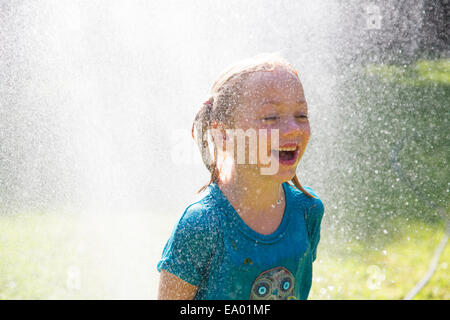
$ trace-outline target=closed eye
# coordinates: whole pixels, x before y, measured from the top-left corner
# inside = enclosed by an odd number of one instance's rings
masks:
[[[273,121],[278,119],[278,116],[267,116],[269,117],[265,117],[261,120],[266,121]]]

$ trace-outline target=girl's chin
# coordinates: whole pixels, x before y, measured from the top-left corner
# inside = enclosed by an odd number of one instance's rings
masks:
[[[295,176],[296,172],[295,168],[291,169],[293,170],[281,170],[276,174],[272,177],[275,179],[280,183],[289,181]]]
[[[267,177],[267,179],[274,180],[275,180],[280,183],[284,182],[289,181],[296,175],[297,164],[295,164],[288,166],[284,166],[280,164],[278,167],[278,169],[271,172],[269,170],[269,174],[262,174],[262,172],[261,168],[265,168],[267,171],[267,166],[260,167],[259,169],[259,173],[263,176]]]

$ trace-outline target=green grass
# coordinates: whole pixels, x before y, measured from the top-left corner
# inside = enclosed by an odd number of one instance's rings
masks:
[[[0,216],[0,299],[81,299],[87,295],[94,297],[102,292],[101,283],[98,279],[100,275],[84,271],[83,282],[97,284],[93,286],[84,286],[85,292],[80,291],[81,280],[79,276],[81,265],[86,270],[94,271],[89,264],[90,252],[84,252],[77,237],[80,226],[79,220],[76,216],[68,215],[32,213],[14,216]]]
[[[331,240],[324,239],[320,245],[317,259],[314,265],[314,278],[310,296],[310,299],[402,299],[427,272],[433,253],[443,234],[444,226],[432,226],[417,221],[413,223],[397,220],[395,224],[399,227],[396,235],[388,236],[389,240],[375,248],[362,242],[352,242],[346,245],[339,247],[334,246]],[[442,254],[436,271],[431,280],[415,298],[420,299],[450,299],[450,279],[448,270],[450,261],[450,246],[447,245]]]
[[[432,84],[450,85],[450,59],[439,59],[437,60],[419,60],[414,64],[409,66],[405,65],[404,66],[392,65],[370,65],[366,67],[365,72],[368,75],[375,75],[384,81],[397,83],[410,86],[420,86]]]
[[[165,242],[175,221],[162,215],[136,214],[129,212],[123,215],[90,214],[82,215],[52,212],[43,214],[39,213],[20,214],[13,216],[0,216],[0,300],[5,299],[152,299],[156,297],[158,274],[156,267]]]

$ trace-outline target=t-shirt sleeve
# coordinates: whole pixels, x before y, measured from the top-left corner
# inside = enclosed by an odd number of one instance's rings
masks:
[[[320,235],[322,218],[324,213],[324,206],[320,198],[316,195],[312,189],[309,188],[306,190],[318,198],[316,198],[308,209],[307,216],[307,221],[308,233],[310,238],[311,246],[312,260],[315,261],[316,257],[318,244],[320,240]]]
[[[175,226],[172,233],[163,250],[162,256],[157,266],[158,271],[165,270],[177,276],[183,280],[195,286],[199,286],[206,272],[217,241],[217,234],[215,226],[210,217],[210,213],[206,210],[200,204],[196,203],[187,208],[178,222]]]

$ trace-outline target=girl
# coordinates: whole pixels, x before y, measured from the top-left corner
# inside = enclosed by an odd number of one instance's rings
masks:
[[[305,149],[310,136],[307,105],[302,86],[295,69],[279,55],[269,54],[242,61],[224,72],[212,86],[210,98],[204,103],[195,118],[192,130],[201,152],[203,161],[211,174],[210,182],[200,189],[200,199],[187,207],[174,229],[165,247],[157,268],[161,272],[158,293],[158,299],[307,299],[312,281],[312,264],[315,259],[324,208],[321,201],[311,188],[302,188],[296,175],[296,169]],[[238,154],[234,156],[234,137],[244,133],[244,148],[237,146]],[[242,161],[242,151],[248,160],[255,152],[258,156],[256,161]],[[252,133],[256,136],[257,146],[250,144]],[[269,173],[262,173],[269,165],[276,168]]]

